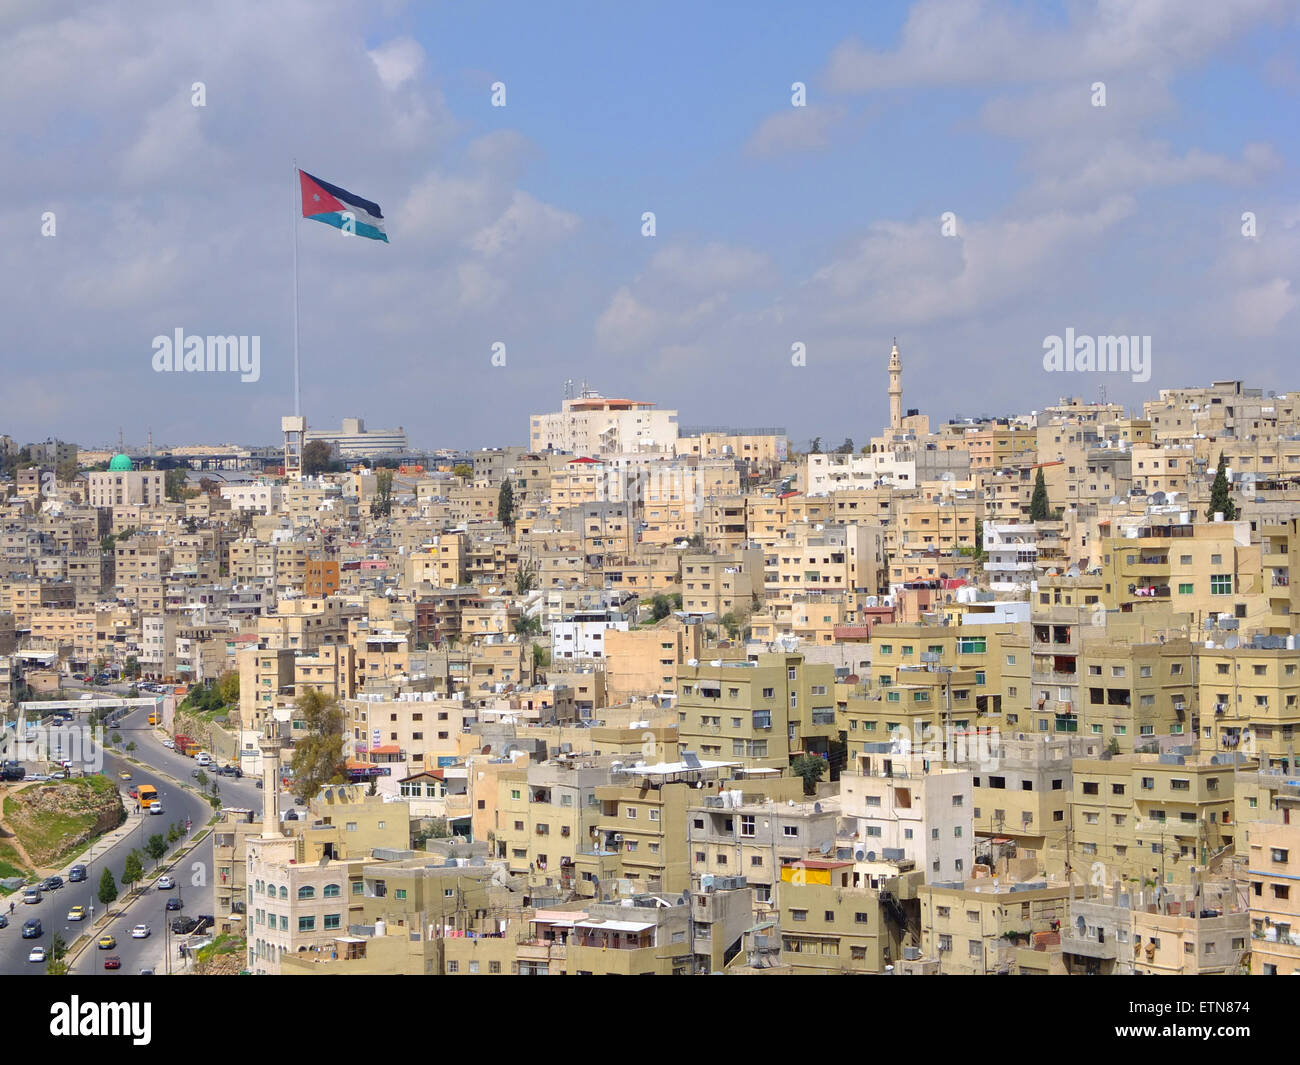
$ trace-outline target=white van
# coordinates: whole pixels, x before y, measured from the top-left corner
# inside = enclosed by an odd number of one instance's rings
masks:
[[[163,807],[160,801],[156,800],[150,803],[149,812],[153,815],[160,815],[164,812]]]
[[[199,752],[195,757],[196,764],[202,767],[208,767],[212,762],[210,755],[206,752]]]

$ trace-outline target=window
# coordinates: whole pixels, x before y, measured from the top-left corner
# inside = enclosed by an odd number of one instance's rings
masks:
[[[798,825],[785,825],[783,828],[783,835],[786,837],[797,837],[799,832]]]
[[[298,932],[309,932],[315,930],[315,916],[300,916],[298,920]]]
[[[1211,595],[1228,595],[1232,594],[1232,574],[1212,574],[1210,580],[1210,591]]]
[[[341,914],[325,914],[323,920],[323,928],[326,930],[338,930],[341,926]]]
[[[298,889],[297,896],[299,900],[310,899],[315,898],[315,888],[310,886],[303,886]]]
[[[322,897],[327,898],[336,898],[341,896],[341,886],[338,884],[328,884],[323,887]]]

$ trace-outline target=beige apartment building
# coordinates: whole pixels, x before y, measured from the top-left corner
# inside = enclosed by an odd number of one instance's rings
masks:
[[[1070,852],[1077,875],[1086,877],[1098,869],[1107,884],[1117,877],[1140,885],[1189,884],[1196,869],[1204,869],[1211,859],[1233,848],[1235,831],[1234,766],[1179,754],[1138,754],[1074,760],[1070,823],[1075,842]]]
[[[782,867],[778,921],[781,939],[780,962],[797,975],[844,973],[881,973],[901,956],[905,930],[886,915],[890,912],[880,903],[880,891],[851,884],[852,862],[806,859]]]
[[[1272,824],[1254,823],[1249,826],[1249,858],[1246,874],[1249,880],[1250,955],[1252,975],[1290,975],[1300,972],[1300,824]]]
[[[921,952],[926,958],[938,960],[937,972],[947,975],[985,975],[1012,972],[1016,966],[1018,948],[1032,945],[1036,936],[1051,935],[1067,920],[1069,887],[1044,880],[1010,883],[1004,878],[984,878],[953,885],[927,885],[920,888]]]
[[[731,792],[725,792],[695,801],[686,813],[692,875],[697,879],[743,877],[752,891],[753,916],[758,919],[775,914],[782,883],[782,872],[787,866],[834,844],[840,811],[837,799],[793,801],[770,798],[759,801],[734,802]]]
[[[688,624],[671,615],[650,628],[625,631],[613,629],[604,632],[604,655],[607,699],[612,705],[656,694],[665,697],[676,696],[678,667],[691,659],[699,659],[702,653],[702,627],[697,624]]]
[[[826,755],[838,734],[835,711],[834,666],[809,662],[800,654],[763,653],[753,662],[715,662],[679,666],[678,720],[680,741],[685,748],[699,751],[702,758],[731,759],[748,767],[784,770],[799,752]]]
[[[688,614],[721,617],[727,614],[743,615],[751,611],[763,600],[763,553],[753,548],[717,554],[706,552],[684,552],[681,561],[681,582],[682,610]]]

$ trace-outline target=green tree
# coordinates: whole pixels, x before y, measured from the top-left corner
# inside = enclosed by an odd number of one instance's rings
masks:
[[[137,748],[136,743],[132,740],[126,744],[124,749],[129,753],[133,753]]]
[[[175,844],[181,837],[181,833],[177,825],[174,823],[169,826],[167,834],[167,840],[169,844]]]
[[[1225,455],[1222,451],[1219,456],[1214,480],[1212,484],[1210,502],[1206,514],[1208,520],[1213,521],[1216,513],[1222,513],[1225,521],[1233,521],[1238,515],[1237,508],[1230,497],[1230,487],[1227,475]]]
[[[156,863],[161,860],[166,853],[167,849],[167,842],[164,836],[160,833],[156,833],[151,835],[146,845],[146,850],[150,858]]]
[[[131,655],[126,658],[123,670],[123,676],[127,678],[132,679],[139,677],[141,671],[137,656]]]
[[[332,461],[331,457],[332,451],[330,444],[321,440],[312,440],[303,446],[300,458],[303,475],[314,476],[327,471],[331,468]]]
[[[803,794],[810,797],[816,793],[816,784],[827,774],[828,768],[827,761],[817,756],[804,754],[797,757],[791,764],[793,774],[803,779]]]
[[[854,444],[851,437],[846,437],[844,442],[836,449],[836,453],[844,455],[852,455],[854,451]]]
[[[538,576],[538,566],[532,559],[520,560],[515,573],[515,590],[517,595],[524,595],[536,588]]]
[[[127,886],[137,883],[143,878],[144,872],[142,859],[138,850],[133,849],[126,857],[122,874],[122,883]]]
[[[654,621],[659,621],[667,617],[672,612],[672,603],[668,596],[657,594],[651,600],[651,615]]]
[[[216,692],[221,706],[230,706],[238,703],[240,694],[240,682],[239,673],[234,670],[229,670],[222,673],[217,679],[215,686]]]
[[[499,491],[497,507],[497,518],[507,527],[513,527],[514,521],[514,505],[513,488],[510,480],[506,479],[502,483]]]
[[[194,779],[197,786],[202,790],[206,788],[209,780],[208,776],[202,770],[198,770]]]
[[[53,932],[47,958],[46,971],[48,975],[66,975],[68,970],[66,962],[67,944],[60,933]]]
[[[541,620],[535,616],[520,616],[513,622],[513,632],[522,637],[530,637],[541,634]]]
[[[108,906],[118,898],[118,891],[116,883],[110,869],[105,866],[100,881],[97,896],[102,905]]]
[[[393,473],[391,469],[384,468],[377,471],[376,478],[376,495],[371,507],[372,517],[387,517],[391,515],[392,505],[392,491]]]
[[[822,454],[821,437],[818,436],[813,438],[810,447],[810,454]]]
[[[346,764],[344,754],[344,717],[336,699],[314,689],[310,689],[296,701],[298,719],[303,722],[306,734],[296,741],[291,764],[294,778],[292,791],[296,798],[305,800],[315,795],[324,785],[346,783]]]
[[[550,651],[541,644],[535,643],[532,646],[533,660],[534,669],[541,669],[547,667],[551,664]]]
[[[471,465],[464,463],[459,463],[453,469],[453,475],[463,481],[469,481],[473,476],[473,469]]]
[[[181,502],[184,498],[184,491],[187,479],[187,473],[184,467],[166,470],[164,477],[165,494],[168,501],[175,502]]]
[[[974,557],[977,561],[985,559],[985,549],[983,543],[983,534],[984,524],[982,519],[976,518]]]
[[[1031,522],[1045,521],[1049,518],[1050,507],[1043,470],[1040,466],[1037,472],[1033,493],[1031,498],[1029,516]]]

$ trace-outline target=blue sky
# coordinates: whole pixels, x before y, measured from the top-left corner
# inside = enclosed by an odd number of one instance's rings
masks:
[[[1300,99],[1300,5],[1294,0],[1243,0],[1223,7],[1166,0],[1030,5],[959,0],[873,4],[561,5],[230,0],[215,10],[156,2],[94,4],[21,0],[0,13],[0,203],[0,279],[8,296],[0,430],[23,440],[55,435],[92,446],[126,434],[128,440],[272,442],[290,402],[290,160],[383,206],[392,244],[351,241],[325,226],[299,222],[304,409],[312,426],[360,415],[375,426],[403,425],[417,446],[522,443],[529,413],[557,407],[566,377],[680,410],[683,424],[784,424],[796,442],[869,438],[886,418],[885,364],[892,336],[904,351],[905,405],[943,417],[1037,409],[1067,394],[1137,403],[1161,389],[1234,376],[1277,391],[1294,387],[1300,233],[1295,137]],[[180,327],[191,333],[260,335],[261,381],[152,372],[151,339]],[[1153,378],[1045,373],[1043,338],[1065,332],[1152,336]],[[791,82],[807,84],[807,108],[791,107]],[[506,83],[507,107],[490,106],[492,82]],[[657,235],[641,236],[641,212],[656,212]],[[192,82],[205,82],[207,106],[191,107]],[[791,344],[806,344],[807,366],[790,365]],[[496,341],[507,344],[507,366],[489,365]],[[956,214],[956,236],[940,233],[943,211]],[[56,215],[56,236],[40,235],[43,212]],[[1242,235],[1242,212],[1255,212],[1257,235]],[[1090,105],[1096,81],[1106,84],[1106,107]]]

